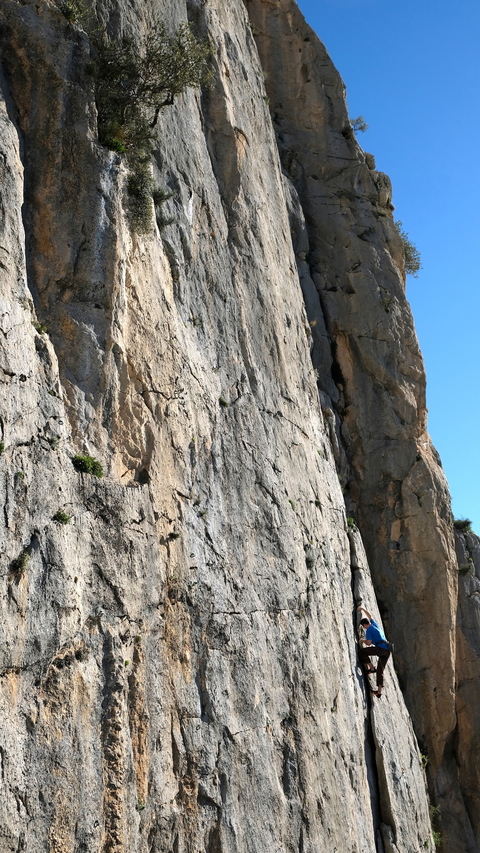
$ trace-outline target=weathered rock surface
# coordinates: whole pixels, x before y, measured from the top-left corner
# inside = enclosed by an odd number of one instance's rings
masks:
[[[436,453],[425,431],[425,378],[409,307],[405,297],[402,250],[392,216],[391,189],[388,177],[371,169],[372,161],[358,146],[348,119],[341,80],[321,43],[307,26],[294,2],[258,2],[246,0],[266,77],[266,85],[283,166],[299,199],[291,206],[298,265],[310,323],[314,326],[313,364],[317,367],[324,411],[337,435],[337,463],[349,508],[361,528],[388,634],[396,643],[399,676],[422,748],[428,756],[432,792],[442,808],[448,851],[472,851],[470,817],[458,788],[454,740],[456,722],[454,692],[457,565],[453,545],[451,512],[446,482]]]
[[[429,747],[432,790],[446,802],[446,831],[458,834],[449,851],[476,851],[475,768],[466,756],[474,737],[468,704],[477,697],[472,687],[459,714],[465,784],[454,777],[454,676],[456,591],[448,494],[424,429],[423,371],[401,280],[402,250],[389,218],[389,179],[369,171],[357,143],[342,136],[346,121],[341,82],[294,4],[261,2],[229,2],[96,3],[96,12],[113,37],[125,32],[138,39],[160,17],[171,30],[186,18],[214,44],[214,86],[204,94],[189,90],[160,115],[153,174],[174,193],[165,206],[174,222],[144,239],[131,234],[125,213],[125,164],[98,144],[88,36],[53,4],[5,0],[0,11],[2,62],[0,128],[0,396],[3,583],[0,656],[1,851],[138,853],[321,850],[417,853],[433,845],[420,752],[391,662],[384,699],[372,707],[356,657],[355,605],[361,597],[375,611],[375,595],[359,533],[348,533],[343,486],[366,540],[386,627],[399,643],[395,663],[418,734]],[[106,469],[104,481],[75,471],[71,459],[77,451],[98,457]],[[277,37],[275,64],[266,55],[270,38]],[[72,518],[66,525],[52,519],[60,509]],[[271,121],[263,77],[264,69],[274,117]],[[422,618],[430,639],[420,643]],[[333,217],[319,216],[325,203]]]
[[[418,748],[413,752],[411,745],[415,740],[411,722],[406,709],[391,658],[385,670],[386,687],[381,699],[372,700],[370,720],[373,739],[382,821],[380,827],[380,834],[385,851],[391,853],[403,848],[402,828],[405,813],[409,815],[413,826],[418,827],[418,837],[407,842],[415,849],[427,848],[431,842],[430,832],[427,837],[422,834],[429,823],[429,813],[425,809],[424,793],[425,787],[422,758]],[[348,531],[351,546],[352,584],[355,605],[370,603],[376,599],[366,556],[360,534],[355,528]],[[380,625],[382,621],[378,613],[373,616]],[[364,613],[357,613],[358,623]]]

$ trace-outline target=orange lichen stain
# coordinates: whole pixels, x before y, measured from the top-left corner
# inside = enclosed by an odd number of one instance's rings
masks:
[[[56,797],[55,810],[49,833],[49,842],[48,853],[74,853],[75,845],[74,828],[75,822],[68,791],[59,791]]]
[[[2,680],[4,697],[10,706],[16,705],[19,697],[19,674],[16,672],[7,672]]]

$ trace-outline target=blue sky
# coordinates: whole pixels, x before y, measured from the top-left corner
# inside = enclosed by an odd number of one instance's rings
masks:
[[[472,519],[474,528],[480,535],[480,452],[477,439],[480,410],[478,372],[480,348],[480,170],[477,162],[480,133],[480,2],[474,0],[296,0],[306,18],[325,45],[345,83],[350,117],[364,115],[370,129],[357,137],[363,148],[375,155],[377,167],[392,178],[395,214],[421,252],[423,268],[417,279],[407,277],[407,290],[426,366],[430,433],[440,455],[450,486],[454,515]]]

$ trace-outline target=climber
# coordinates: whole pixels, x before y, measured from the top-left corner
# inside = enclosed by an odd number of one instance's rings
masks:
[[[379,625],[365,608],[359,606],[356,611],[362,611],[366,616],[359,621],[365,630],[364,646],[359,649],[359,657],[367,672],[376,672],[377,676],[377,687],[375,691],[372,687],[371,692],[380,699],[384,683],[383,676],[383,672],[390,655],[391,647]],[[379,658],[376,671],[370,659],[373,655]]]

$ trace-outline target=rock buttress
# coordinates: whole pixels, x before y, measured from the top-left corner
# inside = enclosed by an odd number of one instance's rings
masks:
[[[271,113],[285,175],[291,187],[293,236],[304,297],[314,341],[313,357],[323,406],[336,448],[336,461],[348,505],[362,531],[379,600],[389,636],[395,641],[399,676],[428,765],[433,795],[443,808],[443,824],[449,851],[472,850],[470,820],[458,783],[454,754],[455,726],[455,648],[457,577],[449,493],[440,462],[426,432],[425,377],[410,310],[405,297],[403,252],[393,220],[392,191],[388,177],[372,168],[374,160],[357,145],[347,114],[343,83],[323,47],[292,0],[245,0],[264,70]]]

